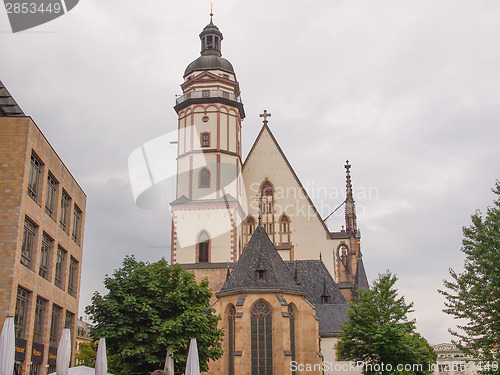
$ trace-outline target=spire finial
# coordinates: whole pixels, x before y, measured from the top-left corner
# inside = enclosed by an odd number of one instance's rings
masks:
[[[213,14],[214,16],[213,11],[213,3],[211,3],[211,7],[210,16],[211,17],[210,22],[212,22]]]
[[[271,117],[271,113],[268,113],[267,110],[264,110],[262,114],[261,114],[258,116],[264,118],[263,122],[265,126],[268,122],[267,118],[270,117]]]
[[[347,232],[355,234],[357,230],[356,219],[356,214],[353,196],[352,186],[351,179],[350,171],[351,167],[347,159],[345,167],[346,173],[346,202],[345,200],[346,205],[345,209],[346,229]]]

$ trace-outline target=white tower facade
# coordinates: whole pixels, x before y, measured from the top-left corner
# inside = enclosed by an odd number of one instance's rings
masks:
[[[241,138],[241,121],[245,116],[238,83],[234,70],[230,62],[222,57],[221,50],[222,34],[212,21],[200,33],[201,47],[201,56],[187,66],[182,85],[183,95],[177,99],[175,109],[178,115],[177,189],[175,201],[171,202],[172,216],[172,262],[181,264],[235,262],[241,253],[242,245],[241,223],[244,219],[244,209],[242,205],[244,193],[243,182],[241,176],[242,161]]]

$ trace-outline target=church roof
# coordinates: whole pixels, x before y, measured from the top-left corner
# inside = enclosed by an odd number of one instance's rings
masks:
[[[234,74],[234,69],[231,63],[227,59],[214,55],[202,55],[188,65],[184,73],[184,77],[195,71],[206,70],[213,70],[218,69]]]
[[[0,117],[24,117],[25,115],[21,108],[18,105],[14,99],[10,94],[4,84],[0,80]]]
[[[304,295],[304,293],[300,287],[296,282],[262,226],[259,225],[244,250],[232,272],[221,289],[216,295],[218,297],[225,295],[248,292],[277,292]]]
[[[357,267],[357,271],[355,277],[355,288],[354,292],[356,296],[357,294],[356,290],[365,288],[368,289],[369,287],[369,283],[366,274],[362,258],[358,258]]]
[[[347,320],[347,311],[349,307],[348,302],[343,304],[334,304],[316,305],[316,315],[318,319],[319,323],[319,333],[321,337],[328,337],[337,336],[343,333],[342,328],[343,323]]]
[[[322,260],[298,260],[296,261],[286,261],[285,264],[294,278],[306,295],[306,299],[315,306],[322,303],[322,296],[328,296],[329,304],[345,304],[346,300],[338,288],[331,275],[324,264]]]

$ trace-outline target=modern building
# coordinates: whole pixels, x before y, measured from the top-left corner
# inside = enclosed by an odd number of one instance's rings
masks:
[[[209,374],[251,374],[255,375],[295,373],[330,374],[339,372],[335,368],[325,371],[320,367],[322,362],[337,363],[336,348],[348,305],[358,288],[368,287],[362,256],[349,163],[345,165],[346,170],[345,225],[337,231],[330,230],[314,205],[271,131],[266,110],[262,115],[264,125],[244,162],[242,154],[242,120],[246,118],[238,81],[232,64],[222,57],[221,46],[223,34],[211,20],[201,33],[201,56],[188,65],[184,73],[183,95],[178,98],[174,108],[178,115],[177,198],[171,203],[172,217],[171,260],[194,272],[198,280],[207,278],[214,293],[212,306],[222,318],[219,325],[225,332],[222,358],[209,364]],[[304,366],[308,365],[316,367],[293,372],[289,364],[294,361]]]
[[[436,375],[476,375],[478,372],[478,363],[471,357],[462,352],[456,345],[448,343],[443,343],[438,345],[434,345],[433,347],[437,355],[437,362],[433,372]]]
[[[78,312],[86,199],[84,192],[31,117],[26,116],[0,81],[0,251],[1,255],[0,270],[0,325],[6,316],[15,316],[16,352],[16,370],[25,374],[45,374],[54,370],[58,344],[62,331],[66,327],[71,328],[74,354]]]

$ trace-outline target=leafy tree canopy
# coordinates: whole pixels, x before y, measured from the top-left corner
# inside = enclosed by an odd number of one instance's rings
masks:
[[[461,250],[466,256],[463,273],[457,273],[450,268],[451,281],[444,281],[445,291],[440,290],[446,299],[444,312],[453,316],[458,319],[464,319],[465,324],[458,326],[458,330],[449,330],[458,339],[455,343],[463,351],[483,361],[483,369],[487,373],[500,373],[495,364],[500,365],[500,182],[497,181],[492,191],[497,195],[493,207],[488,207],[485,218],[478,210],[472,217],[472,224],[468,227],[463,227],[463,237]]]
[[[182,269],[180,265],[170,265],[163,259],[155,263],[137,261],[134,257],[127,256],[123,262],[123,267],[115,271],[111,277],[106,277],[104,283],[109,292],[105,296],[96,291],[92,298],[92,303],[85,310],[95,324],[90,334],[95,341],[105,336],[108,355],[112,360],[109,366],[111,372],[117,374],[147,374],[164,366],[167,348],[171,346],[176,364],[176,370],[183,373],[191,337],[197,339],[201,370],[206,371],[208,367],[208,361],[220,358],[222,354],[221,341],[224,332],[216,327],[219,319],[208,303],[212,294],[209,288],[207,279],[197,283],[193,274]]]
[[[413,312],[413,303],[406,304],[404,297],[399,297],[394,285],[398,279],[388,271],[373,282],[372,289],[364,289],[358,290],[358,296],[354,298],[347,312],[347,320],[342,327],[344,332],[338,347],[339,357],[357,362],[361,361],[367,364],[364,369],[364,374],[387,373],[426,374],[431,372],[430,364],[436,363],[436,354],[432,348],[425,339],[415,332],[415,320],[409,320],[407,314]]]

